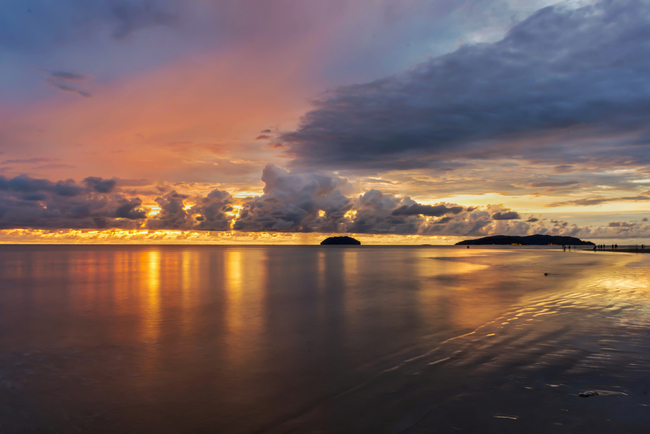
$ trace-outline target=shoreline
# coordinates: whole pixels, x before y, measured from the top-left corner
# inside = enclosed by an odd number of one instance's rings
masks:
[[[610,249],[597,249],[596,252],[613,252],[634,253],[650,253],[650,248],[641,249],[640,247],[639,249],[633,248],[624,248],[614,249],[608,248]]]

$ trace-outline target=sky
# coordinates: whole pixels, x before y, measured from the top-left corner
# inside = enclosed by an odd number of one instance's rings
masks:
[[[316,243],[327,234],[349,234],[372,244],[443,244],[490,235],[564,234],[605,244],[650,242],[650,1],[439,0],[63,0],[0,0],[0,242]]]

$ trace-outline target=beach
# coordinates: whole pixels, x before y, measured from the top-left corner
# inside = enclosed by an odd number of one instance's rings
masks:
[[[0,246],[0,265],[0,392],[2,432],[46,431],[69,432],[177,432],[278,433],[297,432],[348,433],[511,432],[642,432],[650,421],[650,303],[649,298],[650,256],[586,251],[564,252],[556,248],[465,247],[277,246],[240,247],[140,246]]]

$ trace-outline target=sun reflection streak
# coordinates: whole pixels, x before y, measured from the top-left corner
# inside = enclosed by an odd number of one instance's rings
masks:
[[[241,311],[242,293],[242,251],[228,251],[225,256],[226,286],[226,293],[228,301],[228,327],[235,332],[241,329],[242,323]]]
[[[155,250],[144,253],[141,262],[143,268],[142,272],[145,277],[144,281],[146,296],[144,318],[145,318],[144,331],[144,341],[150,344],[155,343],[159,337],[160,319],[160,284],[161,262],[161,256],[160,252]]]
[[[224,259],[224,286],[226,293],[226,303],[225,318],[229,336],[227,341],[229,358],[233,365],[242,367],[248,364],[260,363],[258,355],[260,348],[256,345],[262,332],[264,323],[263,304],[265,297],[265,288],[267,276],[267,262],[266,253],[260,250],[249,250],[243,251],[234,249],[226,252]]]
[[[323,294],[326,288],[326,282],[325,278],[326,274],[326,261],[325,252],[321,251],[318,254],[318,260],[317,264],[318,268],[318,290],[321,295]]]

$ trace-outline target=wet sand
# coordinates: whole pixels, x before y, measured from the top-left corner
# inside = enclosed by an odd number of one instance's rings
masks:
[[[484,433],[571,433],[586,430],[591,433],[645,432],[650,423],[650,257],[643,255],[515,249],[357,248],[314,249],[296,248],[207,248],[17,249],[0,248],[0,392],[0,433],[42,432],[407,433],[479,432]],[[578,396],[587,390],[598,394],[587,398]]]
[[[269,432],[283,433],[328,426],[328,432],[429,433],[470,432],[493,433],[602,433],[645,432],[650,425],[650,320],[648,309],[649,281],[647,277],[639,279],[637,265],[630,261],[628,270],[608,271],[584,280],[585,286],[578,291],[527,299],[525,303],[466,335],[451,339],[427,353],[411,358],[381,372],[378,377],[297,419]]]

